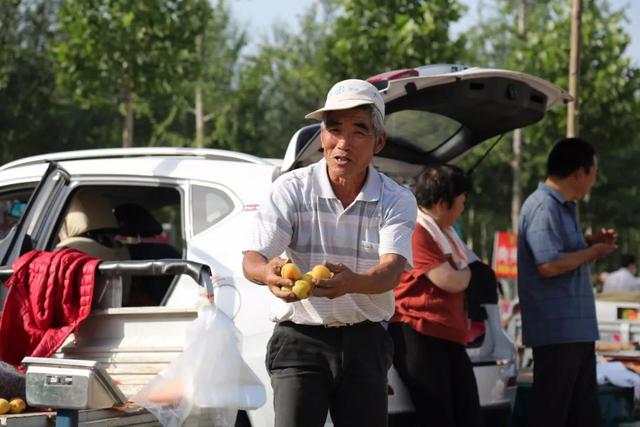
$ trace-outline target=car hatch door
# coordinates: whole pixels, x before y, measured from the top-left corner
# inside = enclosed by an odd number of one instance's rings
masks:
[[[571,101],[571,97],[564,90],[548,81],[531,75],[507,70],[451,67],[452,72],[441,72],[447,67],[439,66],[437,75],[419,68],[386,73],[369,79],[380,91],[385,101],[387,141],[383,150],[374,157],[374,166],[398,179],[409,178],[419,172],[424,165],[435,162],[449,162],[463,155],[480,143],[500,134],[535,123],[542,119],[548,109]],[[321,158],[320,127],[317,123],[298,130],[290,142],[282,166],[282,172],[313,163]],[[393,79],[394,74],[402,77]]]
[[[53,207],[59,205],[63,199],[62,195],[70,181],[70,174],[56,163],[51,162],[31,196],[22,216],[18,222],[0,243],[0,265],[8,266],[23,254],[32,249],[45,249],[52,229],[55,225],[55,216],[50,213],[54,211]]]
[[[376,81],[375,77],[370,79],[381,89],[386,105],[386,116],[385,124],[389,141],[379,156],[409,163],[424,165],[433,161],[448,162],[464,154],[478,144],[500,134],[531,125],[542,119],[549,108],[569,102],[571,98],[564,90],[549,82],[531,75],[506,70],[472,68],[454,72],[431,75],[421,75],[386,81]]]

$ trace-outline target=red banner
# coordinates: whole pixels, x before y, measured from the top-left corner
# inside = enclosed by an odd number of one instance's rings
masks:
[[[517,236],[513,233],[506,231],[499,231],[495,233],[493,253],[492,266],[498,278],[513,279],[514,281],[517,277]]]

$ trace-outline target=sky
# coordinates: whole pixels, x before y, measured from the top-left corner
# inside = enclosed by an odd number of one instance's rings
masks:
[[[292,26],[294,29],[297,25],[297,17],[303,14],[313,2],[313,0],[230,0],[230,2],[235,19],[248,30],[252,43],[257,43],[269,34],[273,24]],[[625,25],[627,31],[631,36],[631,43],[625,53],[632,61],[635,66],[640,66],[640,0],[609,0],[613,10],[617,10],[627,6],[627,17],[629,21]],[[478,12],[478,0],[460,0],[468,6],[468,10],[461,20],[452,27],[452,32],[455,34],[468,28],[477,20]]]

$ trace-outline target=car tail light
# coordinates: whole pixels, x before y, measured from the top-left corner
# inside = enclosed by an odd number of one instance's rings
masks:
[[[375,75],[368,78],[367,81],[373,84],[378,90],[383,91],[387,89],[391,81],[405,78],[421,76],[429,76],[443,74],[453,73],[468,69],[467,66],[460,64],[435,64],[431,65],[419,66],[421,67],[394,70]]]
[[[381,82],[391,80],[395,80],[403,78],[418,76],[419,74],[418,70],[414,69],[402,69],[390,71],[373,76],[366,79],[371,83]]]
[[[512,376],[510,377],[509,377],[506,383],[506,387],[513,387],[517,385],[517,376]]]

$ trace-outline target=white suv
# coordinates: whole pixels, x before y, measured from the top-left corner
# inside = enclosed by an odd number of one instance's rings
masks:
[[[42,155],[19,160],[0,167],[0,242],[0,266],[7,266],[28,249],[53,250],[59,242],[61,228],[72,198],[81,191],[96,194],[108,203],[119,225],[119,237],[133,259],[183,258],[209,265],[214,273],[216,305],[232,316],[243,335],[243,356],[267,387],[268,403],[239,417],[238,424],[271,427],[273,420],[270,385],[264,363],[266,345],[274,326],[268,319],[272,294],[244,279],[242,272],[242,240],[263,198],[268,195],[272,181],[280,174],[320,159],[319,125],[313,124],[295,133],[281,162],[245,154],[211,149],[144,148],[90,150]],[[388,141],[383,151],[373,159],[376,167],[407,186],[426,164],[437,161],[452,162],[488,138],[537,122],[551,106],[571,100],[563,90],[542,79],[515,72],[454,66],[442,66],[393,71],[370,79],[380,90],[386,102]],[[64,345],[55,356],[101,361],[129,397],[182,350],[184,326],[195,317],[200,288],[192,278],[182,276],[162,281],[148,277],[134,278],[122,299],[93,311],[75,338]],[[515,345],[501,328],[496,303],[484,304],[486,333],[468,351],[474,366],[482,406],[488,415],[504,420],[486,425],[507,424],[516,393]],[[390,371],[390,409],[392,423],[414,408],[394,370]]]

